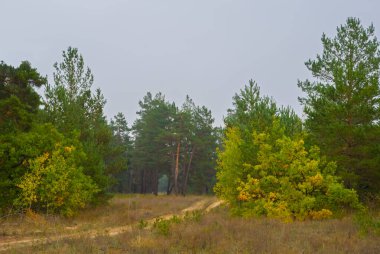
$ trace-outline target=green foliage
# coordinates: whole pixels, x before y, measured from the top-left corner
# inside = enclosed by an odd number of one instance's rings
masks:
[[[67,51],[63,51],[63,59],[61,63],[55,63],[54,85],[47,84],[45,92],[45,120],[54,124],[58,130],[68,137],[71,137],[73,133],[79,132],[79,139],[83,145],[83,149],[86,154],[86,159],[77,165],[83,168],[83,172],[87,175],[91,177],[96,184],[102,191],[98,193],[104,196],[110,184],[109,172],[105,161],[108,154],[112,137],[112,131],[107,124],[103,111],[105,100],[99,89],[94,92],[90,91],[94,80],[90,68],[86,68],[82,55],[79,54],[78,49],[69,47]],[[112,168],[112,173],[116,170]]]
[[[259,133],[271,131],[274,117],[284,128],[284,133],[291,137],[301,135],[302,127],[301,121],[294,111],[288,108],[278,108],[273,100],[266,96],[262,97],[260,94],[260,89],[256,82],[250,80],[248,85],[243,88],[240,92],[233,97],[233,101],[234,108],[228,110],[228,115],[225,120],[226,127],[223,140],[223,147],[217,150],[218,155],[217,162],[217,183],[214,189],[217,194],[230,201],[234,200],[238,195],[236,189],[240,179],[245,179],[250,169],[248,165],[256,165],[258,161],[259,146],[254,141],[252,137],[252,133]],[[273,139],[280,138],[277,134]]]
[[[196,222],[200,222],[202,218],[203,214],[201,210],[193,210],[195,211],[188,212],[188,210],[185,214],[184,219],[186,221]]]
[[[373,233],[379,235],[380,235],[380,219],[371,214],[365,209],[355,215],[355,222],[359,225],[360,229],[360,233],[363,235],[368,235],[366,234]]]
[[[169,103],[161,93],[157,93],[154,97],[150,92],[139,102],[141,109],[138,113],[139,117],[134,124],[132,129],[135,137],[134,144],[134,148],[131,154],[131,166],[133,178],[134,191],[145,193],[157,193],[158,189],[158,181],[162,175],[168,176],[168,184],[165,188],[168,193],[185,194],[189,191],[200,193],[206,193],[211,190],[215,173],[214,167],[215,149],[217,145],[217,139],[216,130],[212,125],[214,120],[210,111],[205,107],[195,106],[194,102],[188,97],[180,109],[173,103]]]
[[[30,62],[24,61],[17,68],[7,65],[3,62],[0,62],[0,101],[8,98],[14,96],[18,98],[24,106],[27,112],[32,113],[36,113],[40,104],[40,98],[36,91],[34,91],[34,87],[40,87],[45,84],[47,80],[39,74],[35,68],[32,68]]]
[[[157,230],[155,231],[159,234],[166,236],[168,236],[170,232],[170,228],[171,222],[170,220],[159,219],[159,218],[154,221],[153,228]]]
[[[68,52],[64,52],[64,61],[60,64],[56,64],[56,73],[54,74],[55,86],[46,85],[46,99],[43,109],[39,107],[41,104],[40,97],[34,89],[46,84],[46,78],[42,77],[28,62],[23,62],[17,69],[1,62],[0,67],[0,189],[2,195],[0,202],[0,213],[16,208],[26,208],[51,213],[59,213],[70,216],[90,202],[100,200],[93,195],[105,190],[109,182],[106,172],[104,158],[109,149],[108,145],[111,138],[112,132],[103,115],[103,109],[105,101],[99,90],[93,94],[90,90],[93,78],[89,68],[85,72],[83,59],[76,49],[69,48]],[[64,150],[72,147],[76,148],[69,154]]]
[[[59,213],[66,216],[72,216],[81,208],[85,207],[94,197],[99,190],[90,177],[84,175],[81,168],[76,165],[75,147],[71,146],[62,147],[58,144],[52,154],[46,153],[39,157],[28,161],[30,171],[23,175],[17,185],[21,190],[19,196],[14,202],[16,206],[24,208],[44,210],[48,213]]]
[[[134,185],[132,188],[135,192],[146,193],[158,193],[158,184],[159,174],[170,169],[170,157],[169,153],[172,148],[170,132],[171,123],[175,114],[175,106],[168,103],[160,92],[154,96],[150,93],[148,93],[139,103],[141,110],[136,113],[140,116],[135,122],[133,126],[133,132],[135,137],[134,144],[134,148],[132,152],[131,166],[133,170],[134,177],[133,178]]]
[[[294,218],[302,220],[307,218],[316,219],[328,218],[346,208],[354,209],[361,208],[358,198],[354,190],[345,189],[335,174],[336,164],[321,158],[317,147],[311,147],[308,151],[304,145],[304,135],[301,131],[300,121],[291,110],[277,109],[274,103],[267,99],[260,99],[258,87],[251,82],[249,87],[242,90],[241,95],[234,98],[236,107],[229,116],[222,149],[218,149],[216,194],[230,203],[233,212],[245,216],[262,215],[289,220]],[[244,125],[239,121],[234,122],[234,119],[243,119]],[[246,107],[240,105],[251,105]]]
[[[118,192],[131,192],[130,186],[131,186],[130,172],[127,170],[130,164],[132,147],[132,142],[129,135],[130,131],[125,117],[122,113],[118,113],[112,120],[111,118],[110,126],[112,133],[112,137],[108,145],[108,151],[106,154],[105,160],[107,171],[107,173],[112,174],[113,180],[116,183],[112,185],[111,191]]]
[[[170,220],[172,222],[176,224],[178,224],[182,222],[181,218],[175,215],[174,214]]]
[[[67,146],[73,145],[79,148],[81,147],[76,138],[67,139],[50,124],[36,124],[27,132],[21,132],[9,134],[5,133],[0,134],[0,180],[0,190],[2,194],[2,198],[0,200],[0,207],[3,208],[11,207],[14,199],[18,198],[19,190],[16,185],[21,177],[29,170],[29,166],[27,162],[36,158],[42,155],[46,152],[50,152],[54,150],[57,143]],[[79,161],[83,160],[84,155],[76,152],[76,160]]]
[[[40,76],[36,69],[32,68],[29,62],[24,61],[20,65],[20,66],[16,68],[5,64],[4,62],[0,62],[0,134],[6,135],[4,134],[14,133],[18,131],[28,131],[31,127],[40,104],[40,97],[34,89],[34,87],[39,87],[46,83],[46,79]]]
[[[218,170],[218,183],[216,189],[218,195],[230,202],[235,213],[245,216],[262,215],[289,220],[296,218],[302,220],[306,218],[317,219],[330,218],[334,212],[339,212],[345,208],[361,208],[355,190],[345,189],[334,174],[336,169],[336,164],[320,158],[318,147],[313,147],[307,152],[302,138],[290,138],[284,135],[277,122],[271,133],[252,133],[253,142],[258,147],[257,162],[253,164],[241,160],[234,154],[241,154],[244,142],[234,128],[227,133],[224,151],[219,151]],[[278,135],[283,137],[272,139]]]
[[[346,186],[357,189],[361,193],[380,191],[379,185],[380,175],[379,171],[380,161],[378,156],[380,131],[379,123],[380,117],[379,105],[380,101],[379,77],[380,65],[380,58],[379,43],[374,33],[374,29],[372,25],[367,28],[363,27],[357,18],[348,18],[346,24],[337,28],[337,35],[333,38],[328,38],[324,33],[322,39],[323,51],[321,55],[317,55],[316,59],[307,61],[306,66],[316,80],[312,81],[307,80],[298,84],[306,96],[299,101],[304,105],[304,111],[307,117],[305,125],[309,133],[309,142],[316,144],[321,148],[322,153],[338,163],[337,172],[343,179]]]
[[[143,229],[147,227],[148,226],[148,222],[142,219],[141,219],[138,224],[139,229]]]
[[[25,104],[22,103],[18,97],[12,95],[8,98],[0,100],[0,132],[4,134],[7,133],[13,133],[19,131],[26,131],[31,128],[32,118],[32,114],[29,113]]]

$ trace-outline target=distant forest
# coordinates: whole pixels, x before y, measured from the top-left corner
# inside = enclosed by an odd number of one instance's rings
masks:
[[[0,62],[0,214],[28,210],[74,216],[80,208],[105,202],[111,197],[111,193],[173,194],[177,195],[196,194],[215,194],[229,203],[234,213],[243,216],[264,215],[286,219],[327,218],[344,208],[362,209],[362,203],[379,198],[380,184],[380,91],[379,87],[380,61],[379,43],[375,35],[373,26],[363,27],[357,18],[348,18],[346,24],[338,27],[335,38],[322,37],[323,52],[307,62],[306,66],[314,79],[297,82],[304,95],[299,100],[304,108],[305,120],[300,119],[291,108],[278,106],[270,97],[261,95],[259,85],[252,80],[233,97],[233,107],[227,111],[224,128],[216,128],[210,109],[197,105],[188,95],[180,106],[168,101],[162,93],[153,94],[149,92],[140,100],[136,121],[130,124],[121,112],[108,121],[104,113],[105,99],[100,89],[93,89],[94,76],[77,49],[70,47],[62,53],[62,59],[54,65],[52,84],[26,60],[16,67]],[[42,96],[37,93],[38,88],[43,88]]]

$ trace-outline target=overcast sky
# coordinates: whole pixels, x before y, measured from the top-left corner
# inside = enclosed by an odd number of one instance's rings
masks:
[[[181,105],[187,93],[199,105],[204,105],[212,110],[217,125],[221,125],[223,117],[232,105],[232,96],[252,79],[257,81],[263,93],[271,96],[281,105],[291,105],[300,116],[303,112],[296,98],[301,94],[296,81],[310,76],[304,65],[305,61],[316,56],[322,50],[320,38],[324,31],[329,37],[335,35],[336,27],[344,23],[348,17],[358,17],[366,27],[373,22],[378,38],[380,29],[380,0],[321,0],[317,1],[299,0],[256,1],[252,0],[134,0],[33,0],[1,0],[0,5],[1,18],[0,57],[5,63],[18,66],[22,60],[28,60],[42,74],[52,78],[54,62],[61,61],[61,54],[68,46],[77,47],[95,76],[94,88],[100,87],[107,100],[105,112],[109,118],[122,111],[130,124],[135,120],[139,101],[149,90],[153,93],[162,91],[169,100]]]

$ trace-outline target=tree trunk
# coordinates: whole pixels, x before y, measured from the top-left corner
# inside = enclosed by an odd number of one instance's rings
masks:
[[[153,187],[152,185],[153,189],[153,193],[154,195],[158,195],[158,169],[156,168],[154,172],[154,176]]]
[[[171,195],[170,194],[172,190],[171,181],[172,177],[170,177],[172,176],[168,177],[167,191],[167,195]]]
[[[140,193],[143,194],[145,193],[145,170],[141,170],[140,186]]]
[[[174,189],[176,196],[179,193],[178,184],[179,166],[179,162],[180,148],[180,142],[178,141],[177,145],[176,160],[174,176]]]
[[[191,166],[192,161],[195,150],[195,148],[193,148],[190,155],[189,161],[185,174],[185,179],[183,187],[183,193],[181,194],[185,195],[187,191],[187,185],[188,181],[189,173]]]
[[[175,169],[175,153],[173,152],[171,152],[172,161],[171,162],[170,175],[168,180],[167,195],[170,195],[172,192],[174,185]]]

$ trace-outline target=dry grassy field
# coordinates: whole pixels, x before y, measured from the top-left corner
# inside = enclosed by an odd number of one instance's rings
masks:
[[[163,196],[117,195],[111,201],[109,205],[85,210],[73,219],[66,219],[53,216],[30,214],[24,217],[14,217],[3,219],[0,223],[0,243],[4,253],[184,253],[380,253],[380,237],[370,234],[365,236],[359,233],[359,229],[350,216],[344,218],[325,221],[311,221],[287,223],[263,218],[259,219],[247,219],[231,217],[226,207],[221,206],[206,212],[207,207],[216,202],[216,197],[189,196],[185,197]],[[119,231],[114,231],[128,225]]]

